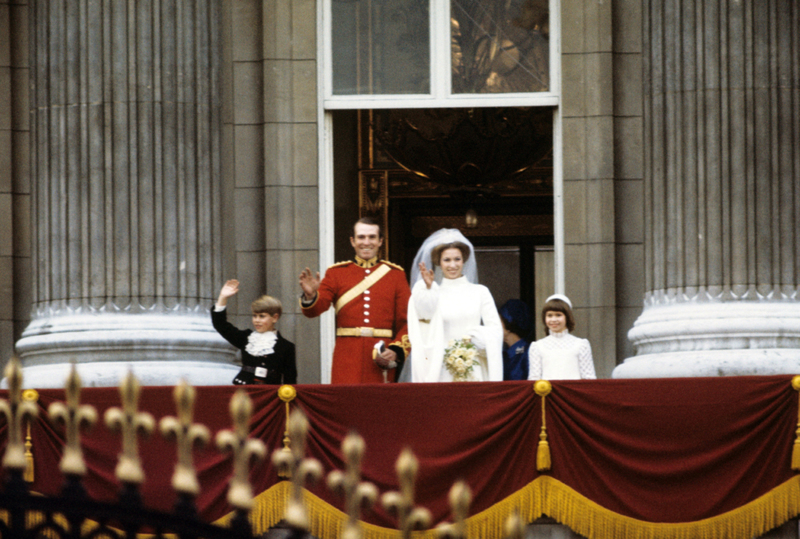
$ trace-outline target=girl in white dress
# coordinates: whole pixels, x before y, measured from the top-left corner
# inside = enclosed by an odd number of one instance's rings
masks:
[[[412,350],[410,360],[411,382],[501,381],[503,377],[502,346],[503,333],[502,326],[493,298],[486,287],[477,283],[477,271],[472,244],[456,229],[441,229],[430,236],[419,250],[412,271],[412,294],[408,310],[409,336]],[[453,342],[466,338],[475,347],[469,356],[478,358],[478,363],[466,374],[455,373],[448,369],[445,360],[445,351]],[[440,267],[442,279],[437,283],[434,267]]]
[[[529,380],[596,379],[590,341],[570,335],[575,326],[571,302],[565,295],[555,294],[548,298],[542,310],[542,320],[548,334],[545,338],[531,343],[529,351]]]

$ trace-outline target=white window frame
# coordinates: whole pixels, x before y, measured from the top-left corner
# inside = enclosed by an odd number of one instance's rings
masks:
[[[322,39],[317,42],[317,88],[318,156],[319,191],[319,264],[322,269],[334,264],[333,120],[331,110],[427,108],[534,107],[554,107],[553,129],[554,279],[556,293],[565,293],[564,248],[563,171],[563,136],[561,106],[561,14],[560,0],[549,0],[550,26],[549,47],[549,91],[530,93],[451,94],[450,45],[450,0],[430,0],[431,72],[431,94],[392,94],[335,96],[333,89],[332,51],[326,44],[331,43],[331,0],[318,0],[317,5],[317,28],[321,30]],[[321,383],[330,383],[332,354],[335,342],[334,313],[330,310],[320,317]]]
[[[323,96],[322,107],[326,110],[342,110],[400,108],[449,108],[547,106],[551,107],[560,105],[560,17],[552,17],[560,12],[560,0],[550,0],[550,59],[550,90],[546,92],[522,93],[452,94],[450,22],[450,0],[429,0],[431,48],[430,53],[430,72],[431,94],[385,94],[333,95],[333,71],[324,67],[332,65],[332,49],[326,46],[332,39],[332,25],[331,0],[320,0],[318,28],[322,28],[323,39],[318,41],[318,57],[323,59],[322,65],[318,64],[318,80],[323,82],[317,94]]]

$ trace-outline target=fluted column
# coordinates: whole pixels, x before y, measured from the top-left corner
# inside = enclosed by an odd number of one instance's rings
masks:
[[[646,295],[643,313],[629,333],[637,354],[615,370],[614,377],[699,376],[800,372],[800,4],[793,0],[726,0],[692,1],[650,0],[644,2],[645,84],[645,235]]]
[[[29,382],[40,387],[62,385],[65,365],[76,360],[88,385],[112,385],[131,367],[145,384],[170,384],[182,377],[196,384],[230,382],[234,355],[209,324],[208,308],[220,283],[220,194],[219,0],[34,0],[30,2],[32,245],[34,275],[32,322],[17,345]]]

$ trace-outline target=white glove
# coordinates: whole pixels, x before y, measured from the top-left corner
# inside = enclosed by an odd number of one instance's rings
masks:
[[[468,333],[470,340],[477,348],[482,349],[486,349],[486,343],[483,337],[483,334],[480,328],[474,328]]]

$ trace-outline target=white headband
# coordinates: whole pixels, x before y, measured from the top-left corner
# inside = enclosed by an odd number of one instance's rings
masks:
[[[570,299],[566,296],[562,294],[554,294],[552,295],[546,299],[545,303],[549,302],[550,300],[557,299],[562,301],[566,303],[570,308],[571,309],[573,308]]]

